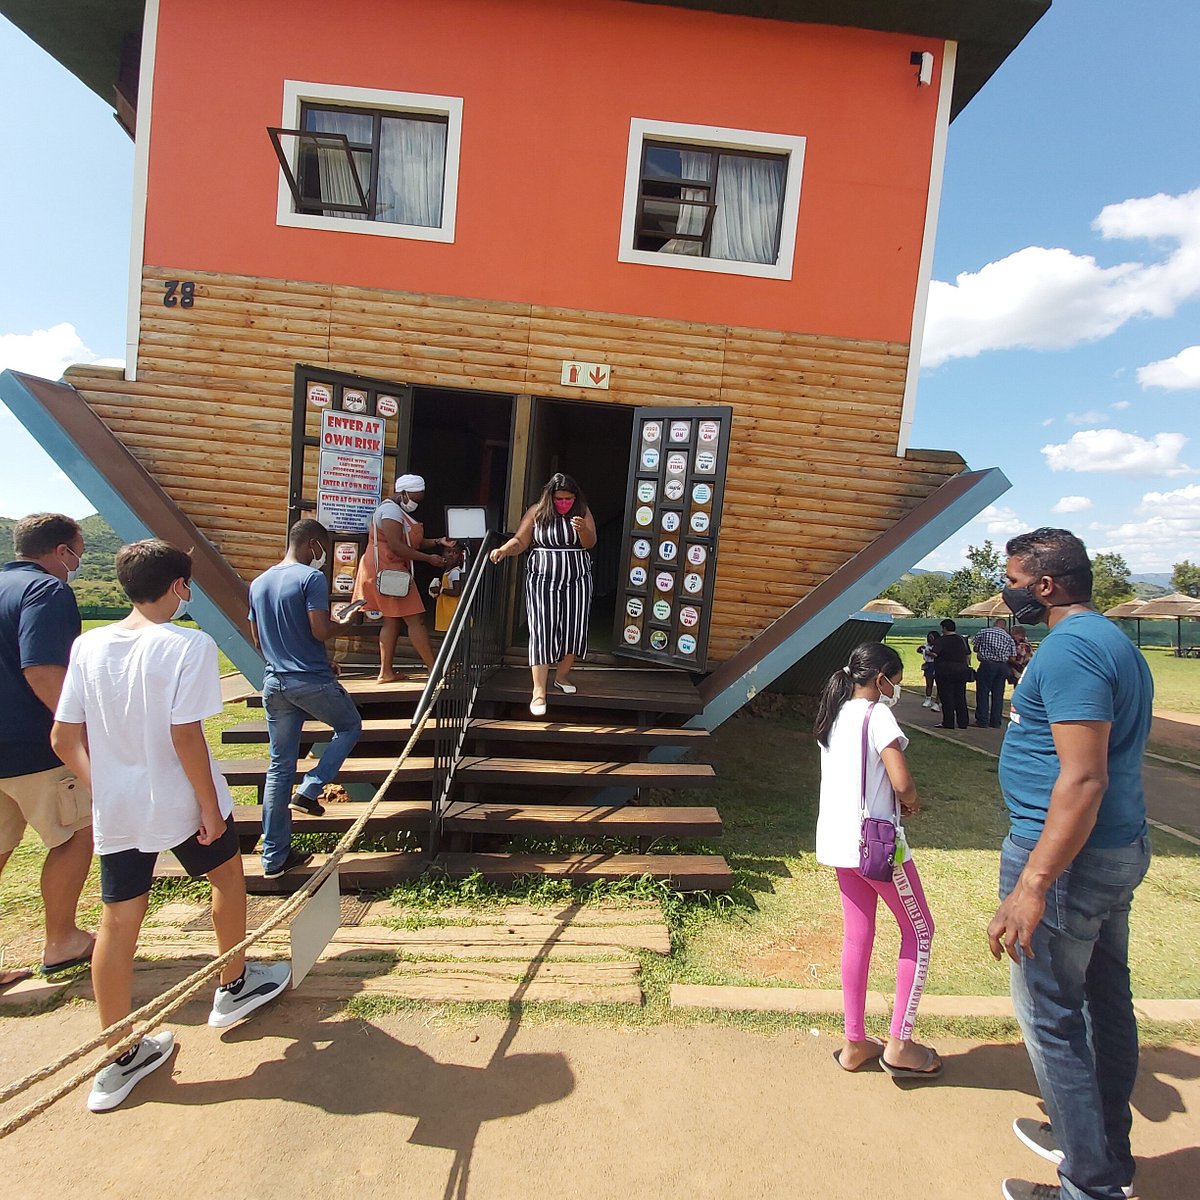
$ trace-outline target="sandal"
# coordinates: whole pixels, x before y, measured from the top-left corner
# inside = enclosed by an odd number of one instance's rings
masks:
[[[881,1061],[884,1046],[884,1042],[874,1037],[869,1037],[865,1039],[879,1048],[879,1052],[870,1056],[856,1067],[852,1068],[846,1067],[842,1062],[840,1049],[832,1054],[833,1059],[840,1069],[848,1073],[856,1073]]]
[[[923,1047],[927,1056],[922,1068],[910,1068],[891,1064],[881,1054],[880,1063],[884,1071],[894,1078],[906,1078],[933,1079],[939,1077],[943,1070],[943,1064],[933,1049],[928,1047]]]
[[[17,984],[33,978],[33,971],[27,968],[19,968],[17,969],[6,969],[0,970],[0,990],[4,990]]]

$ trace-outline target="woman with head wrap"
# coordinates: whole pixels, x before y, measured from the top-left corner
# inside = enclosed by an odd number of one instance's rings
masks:
[[[367,546],[358,564],[353,599],[369,612],[382,612],[383,623],[380,635],[380,669],[377,682],[388,683],[398,680],[392,665],[402,620],[406,623],[409,639],[428,670],[435,658],[424,621],[424,604],[420,590],[411,579],[413,562],[427,562],[439,571],[446,565],[437,550],[456,544],[447,538],[425,539],[423,525],[411,516],[424,496],[426,484],[423,478],[414,474],[403,474],[395,480],[395,498],[386,500],[376,509],[371,521]],[[411,580],[404,596],[384,594],[379,587],[380,572],[407,573]]]

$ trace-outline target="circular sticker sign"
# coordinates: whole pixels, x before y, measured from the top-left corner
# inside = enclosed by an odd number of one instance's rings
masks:
[[[645,503],[650,503],[655,499],[656,491],[656,486],[654,481],[647,480],[638,482],[637,491],[637,497],[640,502]]]
[[[662,527],[665,532],[675,532],[679,529],[681,522],[681,516],[678,511],[669,510],[663,513],[662,520]]]
[[[680,653],[687,655],[691,655],[695,653],[696,647],[696,639],[693,635],[685,633],[680,635],[677,643]]]
[[[663,540],[659,546],[659,557],[664,561],[669,562],[675,559],[678,552],[678,547],[676,542],[668,540]]]
[[[674,443],[682,443],[687,441],[690,435],[690,422],[684,421],[673,421],[670,426],[670,440]]]
[[[668,642],[668,636],[665,630],[655,630],[651,632],[650,643],[652,649],[660,651],[666,649]]]
[[[633,553],[636,558],[640,559],[644,559],[649,556],[651,547],[649,540],[644,538],[639,538],[634,541],[633,546]]]
[[[653,443],[658,441],[661,435],[661,426],[660,422],[654,421],[648,421],[643,424],[643,431],[642,436],[644,441],[648,443]]]
[[[653,516],[653,510],[647,506],[642,506],[637,509],[635,515],[635,520],[638,525],[643,526],[650,526]]]
[[[660,455],[658,450],[653,447],[647,447],[642,451],[641,458],[641,464],[644,469],[653,470],[658,467]]]
[[[382,395],[377,398],[376,409],[377,415],[385,417],[392,417],[396,415],[398,411],[399,405],[397,398],[389,395]]]
[[[331,403],[331,391],[326,385],[315,383],[310,383],[307,388],[308,403],[315,408],[325,408]]]
[[[678,500],[682,498],[684,491],[684,485],[681,479],[675,478],[668,481],[665,486],[664,491],[666,497],[670,500]]]
[[[703,588],[703,576],[698,573],[692,572],[684,575],[683,585],[685,590],[691,594],[699,594]]]
[[[690,564],[698,566],[703,564],[706,560],[707,556],[707,549],[702,545],[696,544],[692,544],[688,546],[687,555],[687,559]]]
[[[699,441],[707,443],[716,443],[719,435],[719,423],[715,421],[701,421],[699,425]]]
[[[629,644],[636,644],[640,641],[641,631],[637,625],[629,624],[624,628],[623,635],[625,642]]]
[[[690,528],[697,533],[703,533],[708,530],[710,523],[709,513],[702,511],[697,511],[692,514],[690,521]]]
[[[671,606],[666,600],[660,599],[655,602],[652,610],[655,619],[661,621],[666,621],[670,618],[671,612]]]
[[[713,492],[710,484],[706,483],[696,483],[693,487],[692,494],[692,498],[695,503],[701,505],[706,505],[711,501]]]
[[[646,583],[647,575],[645,568],[639,566],[631,569],[629,576],[631,584],[635,586],[642,586]]]
[[[627,599],[626,608],[626,613],[631,617],[642,617],[644,610],[644,604],[642,598],[634,596]]]
[[[347,542],[340,542],[335,544],[334,553],[335,560],[339,563],[352,563],[356,561],[358,556],[358,548],[356,544]]]
[[[338,594],[349,594],[353,592],[354,584],[354,575],[347,573],[340,573],[334,576],[333,585],[333,591]]]
[[[716,458],[714,453],[710,451],[701,451],[696,458],[696,471],[703,473],[710,474],[715,471]]]
[[[674,583],[674,576],[668,572],[660,572],[656,577],[656,587],[659,592],[672,592]]]
[[[693,606],[687,605],[681,608],[679,616],[680,624],[686,628],[693,628],[697,626],[699,622],[699,610]]]
[[[342,406],[344,411],[355,413],[365,413],[367,408],[367,397],[365,392],[347,389],[343,391]]]
[[[683,475],[686,471],[686,465],[687,461],[686,456],[682,453],[670,453],[667,458],[667,470],[669,474],[679,476]]]

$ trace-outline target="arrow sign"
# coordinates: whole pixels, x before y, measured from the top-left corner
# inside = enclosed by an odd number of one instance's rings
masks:
[[[610,385],[611,371],[608,364],[566,360],[561,363],[560,383],[565,386],[582,388],[608,390]]]

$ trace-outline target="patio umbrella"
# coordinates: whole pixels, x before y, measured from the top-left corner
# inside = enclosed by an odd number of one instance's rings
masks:
[[[997,594],[987,600],[973,605],[961,611],[958,615],[962,617],[983,617],[988,618],[1003,617],[1007,618],[1011,617],[1011,612],[1004,602],[1001,594]]]
[[[864,605],[861,611],[886,614],[895,617],[909,617],[914,615],[912,611],[898,602],[886,597],[878,597]]]
[[[1181,621],[1185,618],[1193,618],[1200,619],[1200,600],[1178,592],[1167,596],[1150,599],[1139,609],[1136,615],[1138,619],[1175,619],[1177,623],[1177,653],[1182,651]]]
[[[1113,619],[1136,619],[1136,643],[1140,649],[1140,627],[1141,621],[1140,612],[1147,602],[1142,599],[1133,599],[1117,605],[1104,612],[1104,616]]]

